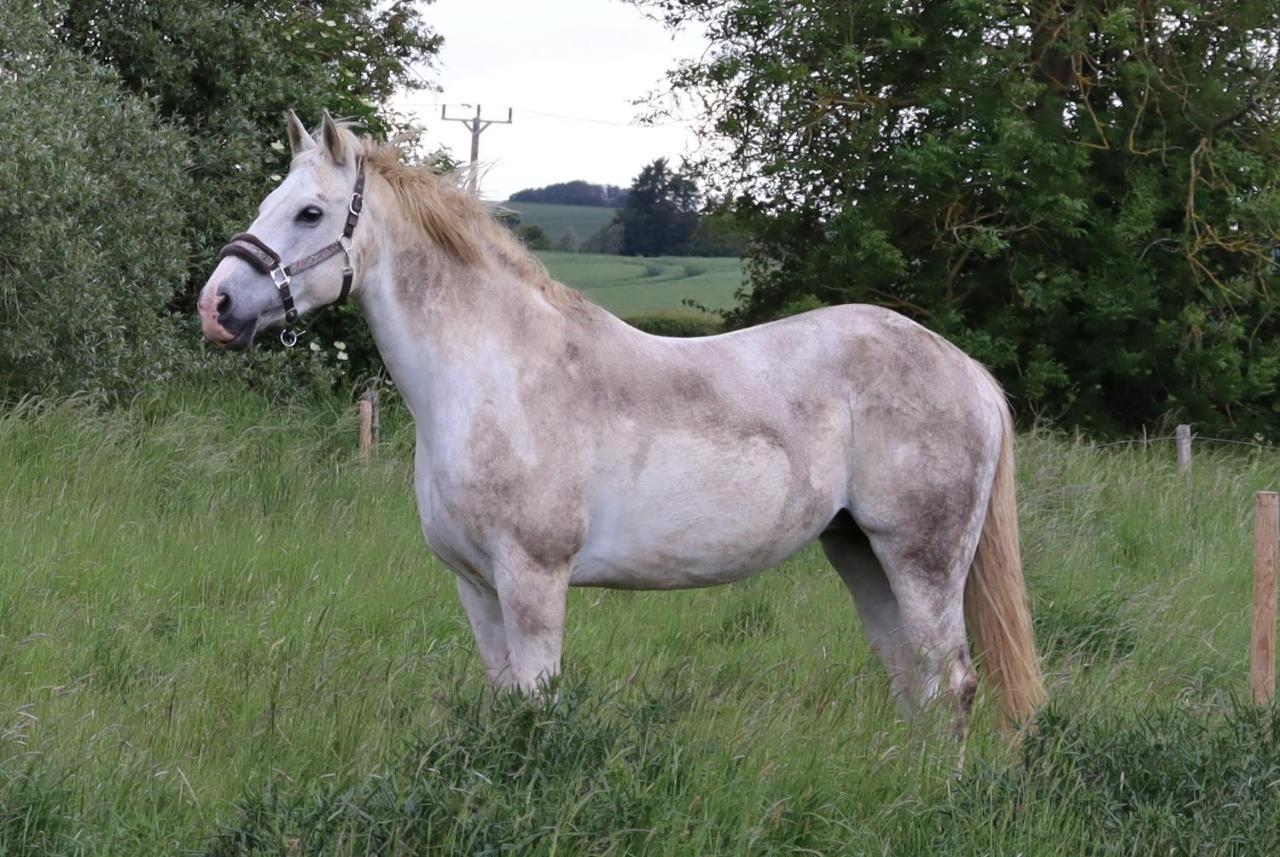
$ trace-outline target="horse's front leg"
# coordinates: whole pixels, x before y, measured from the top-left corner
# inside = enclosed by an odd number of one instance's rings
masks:
[[[496,559],[493,571],[493,578],[501,610],[508,652],[509,683],[528,695],[539,695],[547,682],[559,674],[570,567],[567,561],[548,565],[534,560],[522,552],[512,552]]]
[[[502,611],[496,591],[491,587],[460,574],[457,578],[457,587],[460,600],[468,617],[485,670],[488,683],[496,689],[508,689],[512,683],[507,640]]]

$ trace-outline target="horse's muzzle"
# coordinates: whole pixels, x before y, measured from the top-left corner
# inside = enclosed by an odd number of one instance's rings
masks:
[[[234,350],[245,350],[251,345],[256,328],[256,320],[245,320],[237,318],[230,310],[230,300],[228,296],[218,293],[216,289],[206,289],[198,303],[198,311],[201,321],[202,331],[207,338],[220,348],[228,348]]]

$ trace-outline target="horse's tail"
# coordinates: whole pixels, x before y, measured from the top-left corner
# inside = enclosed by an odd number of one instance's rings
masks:
[[[966,620],[974,641],[980,667],[994,686],[1005,714],[1017,725],[1028,721],[1046,698],[1035,646],[1034,634],[1022,569],[1015,492],[1012,419],[1007,405],[997,386],[1002,408],[1002,443],[987,515],[981,534],[972,570],[967,580],[964,601]]]

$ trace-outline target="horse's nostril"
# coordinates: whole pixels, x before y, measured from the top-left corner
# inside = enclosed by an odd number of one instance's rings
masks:
[[[232,304],[232,300],[230,296],[226,294],[222,294],[218,296],[216,308],[219,315],[223,315],[229,311]]]

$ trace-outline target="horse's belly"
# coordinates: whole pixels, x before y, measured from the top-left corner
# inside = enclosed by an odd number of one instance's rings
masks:
[[[787,558],[816,537],[840,508],[840,479],[828,461],[819,466],[806,455],[760,436],[741,439],[733,446],[685,436],[655,441],[646,453],[645,466],[614,475],[595,495],[586,542],[574,561],[573,585],[644,589],[691,588],[727,583],[754,574]]]

